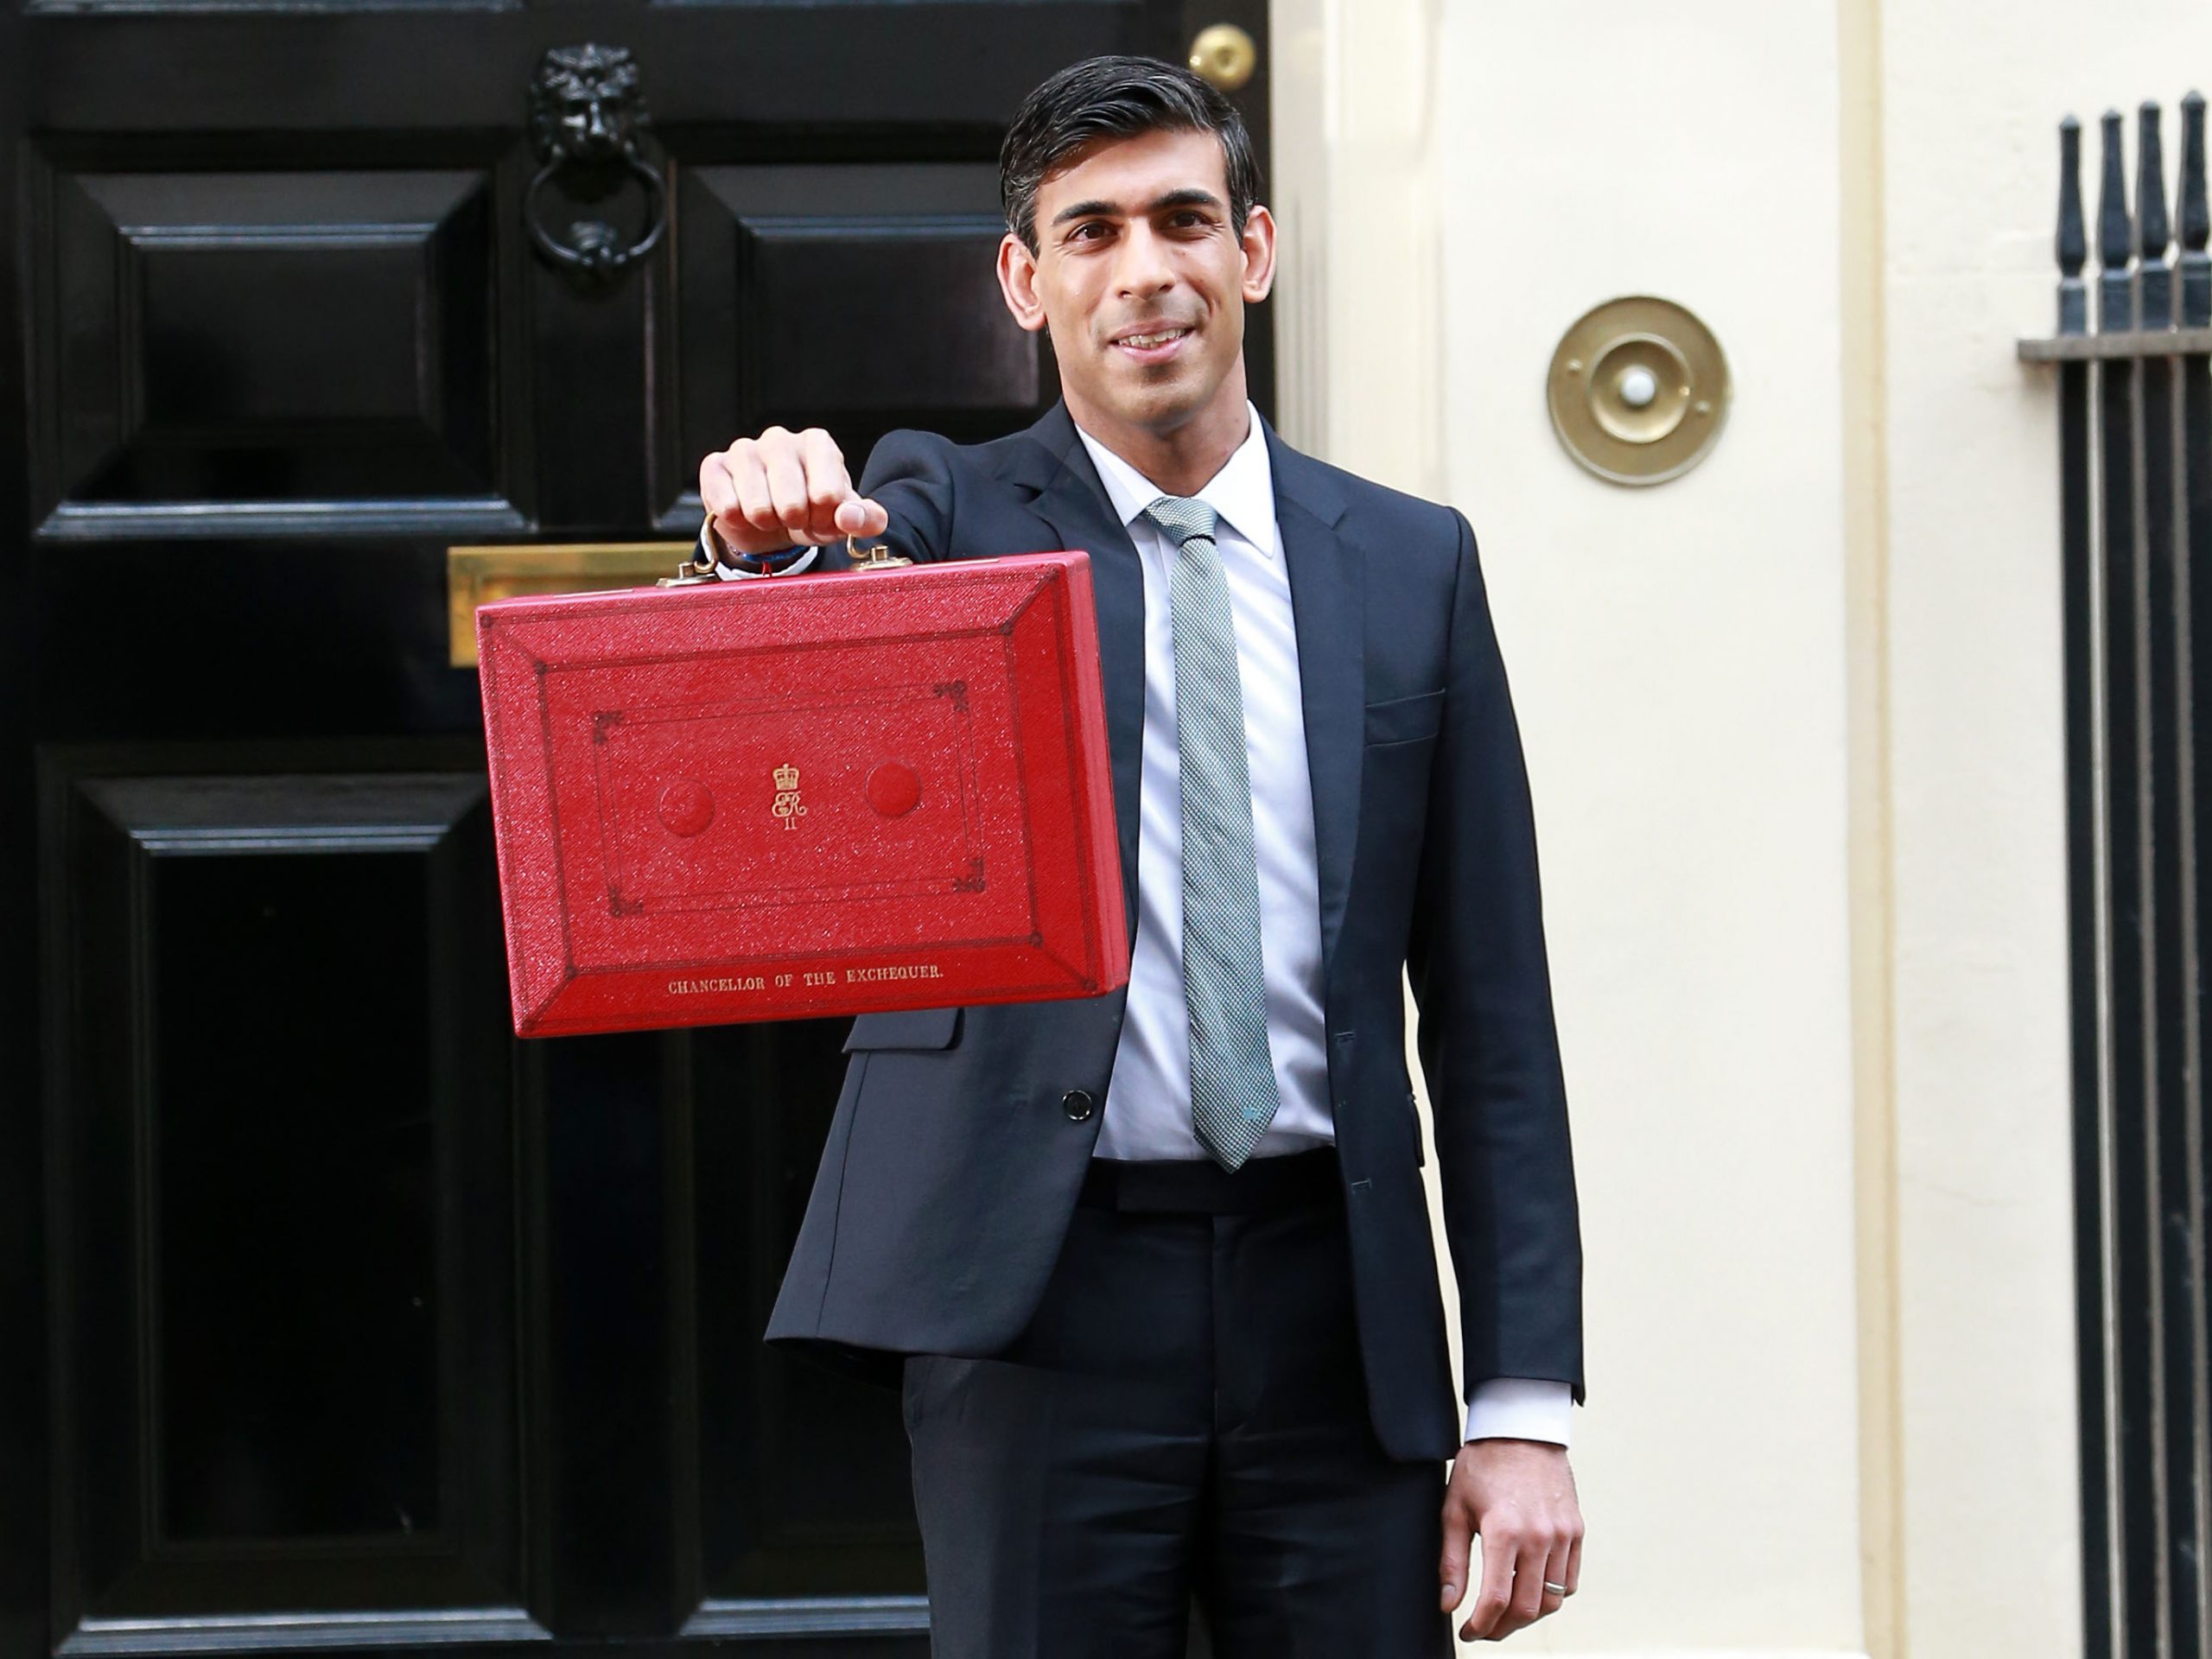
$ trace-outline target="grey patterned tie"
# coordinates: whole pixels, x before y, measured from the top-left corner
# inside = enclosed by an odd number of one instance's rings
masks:
[[[1251,803],[1239,664],[1226,577],[1215,538],[1218,514],[1202,500],[1162,496],[1145,510],[1179,550],[1171,573],[1171,607],[1181,802],[1184,982],[1190,1029],[1192,1108],[1195,1134],[1223,1166],[1234,1172],[1244,1162],[1275,1115],[1279,1098],[1268,1044]]]

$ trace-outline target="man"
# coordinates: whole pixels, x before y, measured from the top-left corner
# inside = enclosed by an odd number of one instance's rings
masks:
[[[1565,1451],[1569,1402],[1582,1398],[1579,1226],[1525,770],[1471,530],[1460,514],[1356,479],[1287,448],[1247,401],[1243,312],[1269,291],[1275,238],[1240,117],[1197,76],[1148,59],[1103,58],[1056,74],[1025,102],[1004,143],[999,281],[1016,323],[1052,335],[1064,400],[1026,433],[973,447],[905,431],[880,442],[856,491],[829,435],[772,429],[702,461],[703,541],[733,577],[838,564],[845,536],[880,537],[918,561],[1073,547],[1091,555],[1134,958],[1127,992],[1084,1001],[878,1014],[855,1021],[849,1071],[768,1337],[859,1363],[900,1363],[937,1653],[950,1659],[1148,1659],[1181,1654],[1192,1596],[1224,1659],[1446,1654],[1478,1533],[1484,1579],[1464,1633],[1497,1639],[1557,1609],[1577,1586],[1582,1524]],[[1402,970],[1414,986],[1471,1394],[1465,1433],[1454,1402],[1402,1033]]]

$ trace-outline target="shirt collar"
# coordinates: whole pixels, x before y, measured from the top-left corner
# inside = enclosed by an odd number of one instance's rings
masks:
[[[1271,561],[1275,552],[1274,516],[1271,465],[1260,416],[1248,398],[1249,435],[1211,479],[1192,498],[1205,502],[1242,537]],[[1124,526],[1133,524],[1153,501],[1166,493],[1078,425],[1077,430]]]

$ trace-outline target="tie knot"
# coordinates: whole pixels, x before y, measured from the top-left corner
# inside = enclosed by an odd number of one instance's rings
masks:
[[[1215,509],[1200,499],[1162,495],[1145,508],[1145,514],[1166,532],[1178,547],[1197,537],[1214,538],[1219,518]]]

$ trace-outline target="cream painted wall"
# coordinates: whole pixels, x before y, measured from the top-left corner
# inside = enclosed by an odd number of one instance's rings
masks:
[[[1590,1406],[1577,1415],[1573,1459],[1589,1526],[1582,1595],[1516,1643],[1532,1652],[1860,1651],[1839,265],[1838,39],[1830,9],[1743,0],[1686,10],[1616,0],[1552,6],[1326,0],[1278,23],[1278,76],[1301,51],[1319,59],[1325,120],[1277,151],[1278,194],[1292,222],[1326,184],[1325,229],[1307,226],[1286,272],[1284,337],[1306,346],[1284,412],[1296,435],[1356,470],[1459,503],[1475,524],[1529,755],[1585,1215]],[[1739,391],[1726,439],[1705,467],[1666,489],[1632,493],[1592,479],[1560,453],[1543,411],[1543,376],[1557,337],[1589,304],[1636,290],[1675,296],[1706,316],[1729,350]],[[1319,264],[1326,286],[1318,321],[1288,289]]]
[[[1534,1652],[1864,1651],[1924,1659],[2081,1651],[2053,408],[2047,380],[2014,361],[2012,340],[2049,329],[2056,119],[2185,92],[2168,66],[2212,63],[2212,13],[2190,0],[2114,0],[2091,30],[2056,0],[2023,0],[1999,17],[1974,0],[1509,5],[1499,0],[1276,0],[1276,203],[1285,217],[1283,425],[1294,439],[1359,471],[1462,505],[1477,527],[1529,755],[1585,1207],[1591,1393],[1573,1454],[1591,1528],[1582,1598],[1517,1643]],[[1558,335],[1590,303],[1641,289],[1688,303],[1719,334],[1738,381],[1727,435],[1703,468],[1654,492],[1605,486],[1561,455],[1541,408],[1542,374]]]
[[[1573,1459],[1592,1531],[1586,1597],[1546,1631],[1559,1648],[1860,1650],[1857,1389],[1838,242],[1837,33],[1829,5],[1728,0],[1686,8],[1592,0],[1564,6],[1446,5],[1436,58],[1455,113],[1439,126],[1447,489],[1477,526],[1530,758],[1586,1223],[1590,1394]],[[1593,479],[1560,451],[1541,404],[1548,361],[1560,334],[1591,304],[1637,291],[1680,300],[1714,328],[1736,378],[1734,410],[1713,458],[1671,486],[1631,491]]]

